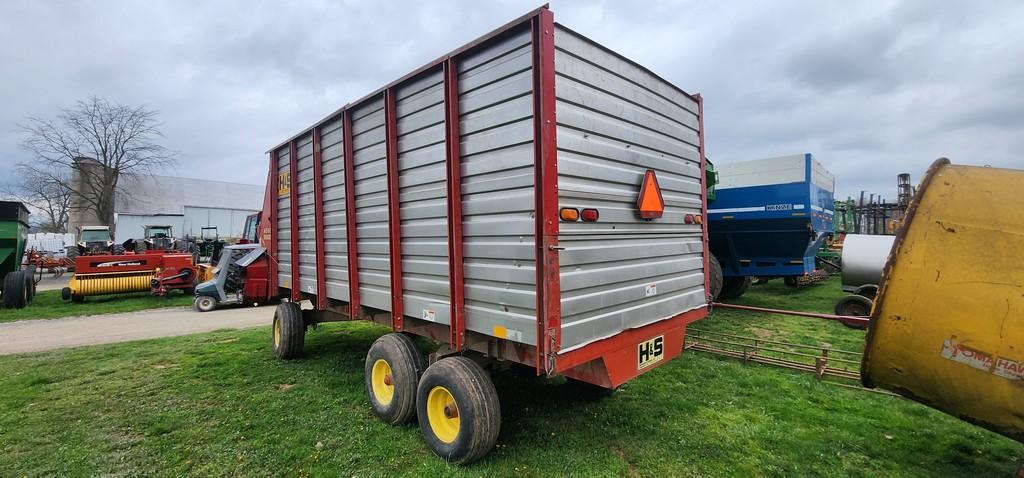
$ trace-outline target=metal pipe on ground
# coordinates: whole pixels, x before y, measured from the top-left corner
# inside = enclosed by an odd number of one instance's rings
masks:
[[[761,312],[804,317],[832,320],[850,324],[854,324],[867,326],[869,323],[869,318],[860,316],[844,316],[840,315],[786,310],[742,305],[717,302],[713,302],[711,307]]]

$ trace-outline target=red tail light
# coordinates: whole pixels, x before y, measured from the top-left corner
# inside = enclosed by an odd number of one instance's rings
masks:
[[[599,212],[597,209],[589,208],[581,210],[581,217],[583,221],[588,222],[594,222],[598,221],[599,217]]]
[[[695,220],[695,216],[692,214],[686,214],[684,217],[684,223],[687,224],[694,224]]]

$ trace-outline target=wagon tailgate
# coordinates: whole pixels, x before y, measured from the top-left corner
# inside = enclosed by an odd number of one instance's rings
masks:
[[[678,315],[705,305],[701,226],[683,223],[686,214],[700,214],[702,196],[697,107],[696,101],[658,77],[559,25],[555,37],[559,202],[561,207],[599,209],[599,222],[561,222],[559,230],[561,298],[562,334],[561,351],[566,351],[618,333]],[[648,221],[638,217],[637,200],[643,175],[647,169],[655,170],[665,203],[664,216]]]

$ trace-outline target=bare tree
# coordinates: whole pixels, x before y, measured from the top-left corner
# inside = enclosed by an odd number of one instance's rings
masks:
[[[42,174],[35,168],[29,168],[20,164],[16,169],[21,178],[19,184],[8,189],[7,194],[32,207],[36,213],[42,213],[44,220],[36,224],[42,232],[67,233],[71,198],[71,192],[65,185],[68,181],[68,171],[55,171],[49,174]],[[60,178],[57,180],[51,179],[51,177]]]
[[[135,107],[111,103],[102,98],[92,97],[87,100],[80,101],[72,108],[61,109],[55,120],[32,117],[21,128],[24,138],[21,146],[35,156],[35,162],[18,164],[26,175],[47,180],[70,192],[72,209],[76,206],[93,211],[96,219],[105,224],[113,224],[115,194],[122,177],[147,173],[174,164],[175,158],[173,153],[158,143],[163,136],[158,129],[157,112],[142,106]]]

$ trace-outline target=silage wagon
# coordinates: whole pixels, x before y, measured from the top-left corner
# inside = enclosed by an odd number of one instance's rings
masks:
[[[283,359],[301,355],[306,329],[315,323],[357,319],[372,320],[394,330],[371,345],[365,364],[365,383],[374,412],[386,422],[398,424],[417,416],[426,443],[434,453],[457,464],[473,461],[493,448],[500,425],[499,399],[484,367],[528,366],[543,376],[563,375],[582,384],[611,389],[682,354],[686,325],[708,314],[705,166],[702,101],[634,62],[553,21],[553,14],[544,6],[428,64],[333,113],[269,150],[269,174],[259,238],[272,257],[270,276],[279,294],[289,300],[276,308],[273,325],[274,352]],[[441,345],[429,358],[410,336],[423,336]],[[299,307],[307,299],[313,308]]]

